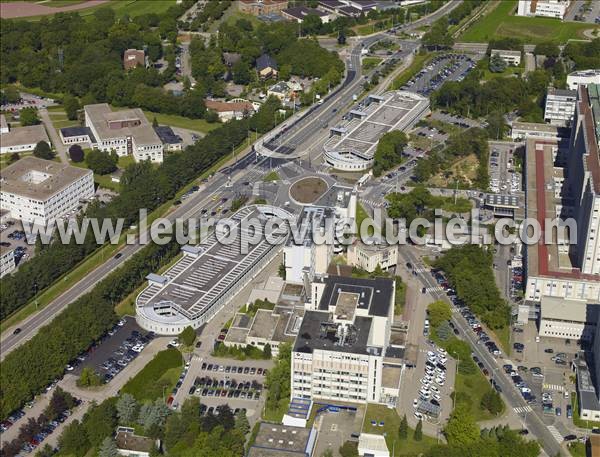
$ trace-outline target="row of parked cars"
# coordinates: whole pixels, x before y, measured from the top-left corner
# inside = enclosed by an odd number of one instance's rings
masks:
[[[252,400],[258,400],[262,392],[263,386],[255,380],[251,381],[241,381],[239,382],[234,379],[221,380],[210,377],[202,377],[195,380],[194,385],[190,388],[189,395],[197,394],[206,397],[217,397],[238,398]]]
[[[203,362],[200,368],[203,370],[215,372],[230,373],[234,373],[252,375],[258,375],[267,376],[268,370],[266,369],[253,367],[233,366],[226,366],[222,365]]]
[[[488,351],[496,357],[500,357],[502,353],[496,343],[490,338],[488,334],[484,331],[480,322],[470,310],[466,306],[460,310],[461,314],[465,319],[473,331],[478,337],[478,344],[484,344]]]
[[[132,361],[138,356],[151,339],[155,338],[153,332],[143,335],[135,329],[128,338],[124,340],[122,344],[112,353],[114,354],[101,364],[100,368],[106,372],[102,376],[104,382],[108,382],[128,365]],[[118,329],[113,329],[108,332],[108,336],[113,336]],[[124,321],[120,321],[119,325],[124,325]]]
[[[442,388],[445,384],[446,380],[446,374],[447,352],[442,348],[438,348],[427,352],[427,360],[425,364],[425,371],[424,376],[421,380],[421,387],[418,393],[420,398],[413,400],[414,415],[418,420],[422,420],[426,414],[422,412],[428,410],[422,405],[428,402],[432,405],[441,408],[441,400]]]
[[[401,89],[408,90],[413,86],[417,86],[417,93],[426,96],[430,95],[433,91],[438,89],[449,77],[460,82],[474,66],[475,64],[471,58],[465,55],[446,54],[434,58],[428,66],[424,68],[406,83],[406,85]],[[419,81],[433,72],[437,73],[426,83],[421,85]],[[459,75],[455,74],[466,61],[466,67]]]

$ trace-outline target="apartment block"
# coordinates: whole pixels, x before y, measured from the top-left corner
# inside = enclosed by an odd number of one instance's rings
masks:
[[[564,17],[571,2],[570,0],[519,0],[518,4],[517,15],[520,16],[535,16],[557,18],[562,20]]]
[[[14,249],[10,248],[0,247],[0,278],[1,278],[15,270],[16,264],[14,254]]]
[[[570,126],[574,116],[577,97],[577,90],[564,90],[552,88],[549,88],[547,93],[545,105],[545,121],[553,125],[562,126]]]

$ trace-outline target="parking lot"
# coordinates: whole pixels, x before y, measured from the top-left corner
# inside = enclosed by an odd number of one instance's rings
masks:
[[[84,367],[89,367],[102,378],[104,382],[108,382],[128,365],[132,361],[138,356],[148,342],[153,338],[153,334],[143,331],[137,325],[134,318],[126,317],[113,327],[99,342],[92,345],[86,353],[82,354],[65,369],[68,371],[73,371],[74,375],[79,375]]]
[[[422,95],[427,96],[440,87],[446,81],[461,81],[475,65],[475,62],[469,57],[463,54],[444,54],[433,59],[428,66],[424,68],[411,79],[400,89],[418,93]]]
[[[521,173],[515,170],[515,159],[514,152],[516,148],[516,143],[492,142],[490,146],[489,171],[490,175],[490,190],[495,193],[508,194],[513,194],[521,191],[521,184],[522,180]]]
[[[55,101],[51,99],[42,97],[35,95],[21,92],[21,99],[19,102],[0,105],[0,110],[4,111],[8,111],[14,113],[19,111],[24,108],[28,107],[32,107],[38,109],[44,108],[56,105]]]
[[[19,221],[8,219],[0,223],[0,246],[2,246],[2,251],[13,249],[15,250],[15,261],[17,266],[35,255],[33,246],[28,244],[23,230],[22,223]]]

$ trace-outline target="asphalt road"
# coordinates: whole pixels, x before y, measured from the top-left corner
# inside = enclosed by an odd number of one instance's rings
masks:
[[[498,359],[488,352],[483,345],[478,344],[473,332],[464,318],[458,313],[454,312],[452,320],[460,332],[462,336],[470,345],[474,354],[479,358],[502,389],[502,395],[509,408],[524,408],[528,406],[515,386],[502,369],[503,359]],[[534,412],[523,417],[524,427],[537,437],[541,446],[548,455],[553,456],[560,453],[563,449],[543,422]],[[435,299],[450,302],[444,292],[435,292],[439,286],[427,268],[419,268],[422,272],[418,273],[418,277],[426,288],[434,292],[429,292]],[[422,266],[422,262],[408,249],[401,249],[401,255],[415,266]]]

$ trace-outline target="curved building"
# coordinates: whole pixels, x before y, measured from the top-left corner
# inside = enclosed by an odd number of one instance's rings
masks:
[[[370,95],[348,112],[344,118],[350,118],[346,122],[331,129],[331,136],[324,145],[324,155],[326,163],[338,170],[345,171],[363,171],[371,168],[378,141],[384,134],[392,130],[407,130],[411,128],[423,117],[429,112],[429,100],[421,95],[406,91],[391,91],[380,95]]]
[[[253,205],[244,207],[231,216],[228,221],[228,227],[235,235],[230,242],[224,243],[216,238],[219,227],[202,243],[196,246],[182,246],[183,257],[162,275],[152,274],[148,275],[148,286],[136,297],[136,321],[142,328],[162,335],[177,335],[187,326],[197,328],[206,323],[264,268],[281,250],[287,239],[288,231],[287,227],[272,231],[265,237],[264,226],[268,219],[274,217],[291,221],[293,217],[290,213],[280,208],[268,205]],[[259,222],[251,227],[245,226],[244,222]]]

